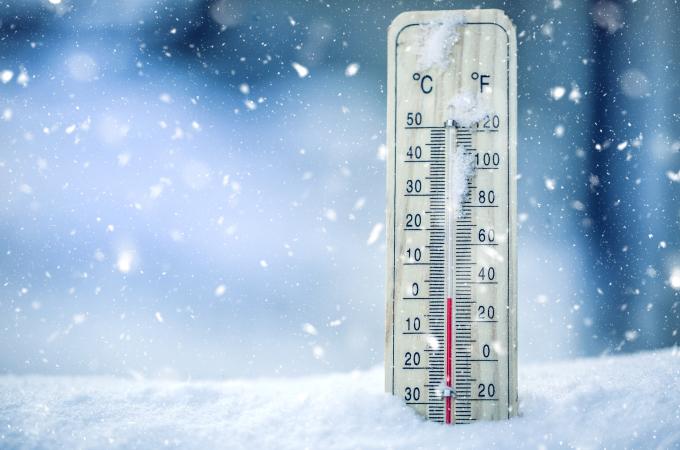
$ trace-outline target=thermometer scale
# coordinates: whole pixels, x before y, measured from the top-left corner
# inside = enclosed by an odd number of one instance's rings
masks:
[[[516,42],[514,26],[501,10],[409,12],[399,15],[390,26],[388,42],[387,214],[386,367],[386,391],[400,398],[429,420],[449,424],[509,418],[517,414],[517,353],[516,172]]]

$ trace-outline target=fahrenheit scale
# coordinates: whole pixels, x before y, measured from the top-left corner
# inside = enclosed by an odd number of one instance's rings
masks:
[[[400,397],[424,417],[440,423],[457,424],[508,418],[517,414],[516,151],[516,42],[514,26],[501,10],[409,12],[396,17],[389,30],[388,49],[387,279],[386,390]]]

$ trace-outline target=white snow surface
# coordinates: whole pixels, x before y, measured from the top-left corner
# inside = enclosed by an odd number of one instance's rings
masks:
[[[508,421],[479,423],[462,426],[447,426],[423,421],[396,398],[383,393],[383,369],[377,368],[364,372],[285,379],[278,378],[250,380],[179,382],[91,377],[0,376],[0,449],[27,448],[54,449],[98,448],[153,449],[168,447],[196,449],[246,448],[253,449],[341,449],[532,448],[680,448],[680,351],[666,350],[653,353],[522,366],[520,370],[520,416]]]

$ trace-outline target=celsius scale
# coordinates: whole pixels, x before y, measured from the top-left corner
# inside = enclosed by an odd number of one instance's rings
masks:
[[[477,10],[410,12],[399,15],[390,26],[388,44],[387,196],[386,390],[401,399],[427,419],[449,425],[510,418],[518,413],[517,376],[516,144],[516,40],[514,26],[501,10]]]

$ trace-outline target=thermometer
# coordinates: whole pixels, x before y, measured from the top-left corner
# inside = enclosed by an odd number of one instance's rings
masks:
[[[478,10],[411,12],[399,15],[390,26],[388,42],[387,191],[386,390],[401,399],[429,420],[449,424],[462,424],[480,420],[507,419],[517,414],[517,338],[516,179],[516,40],[514,26],[501,10]]]

